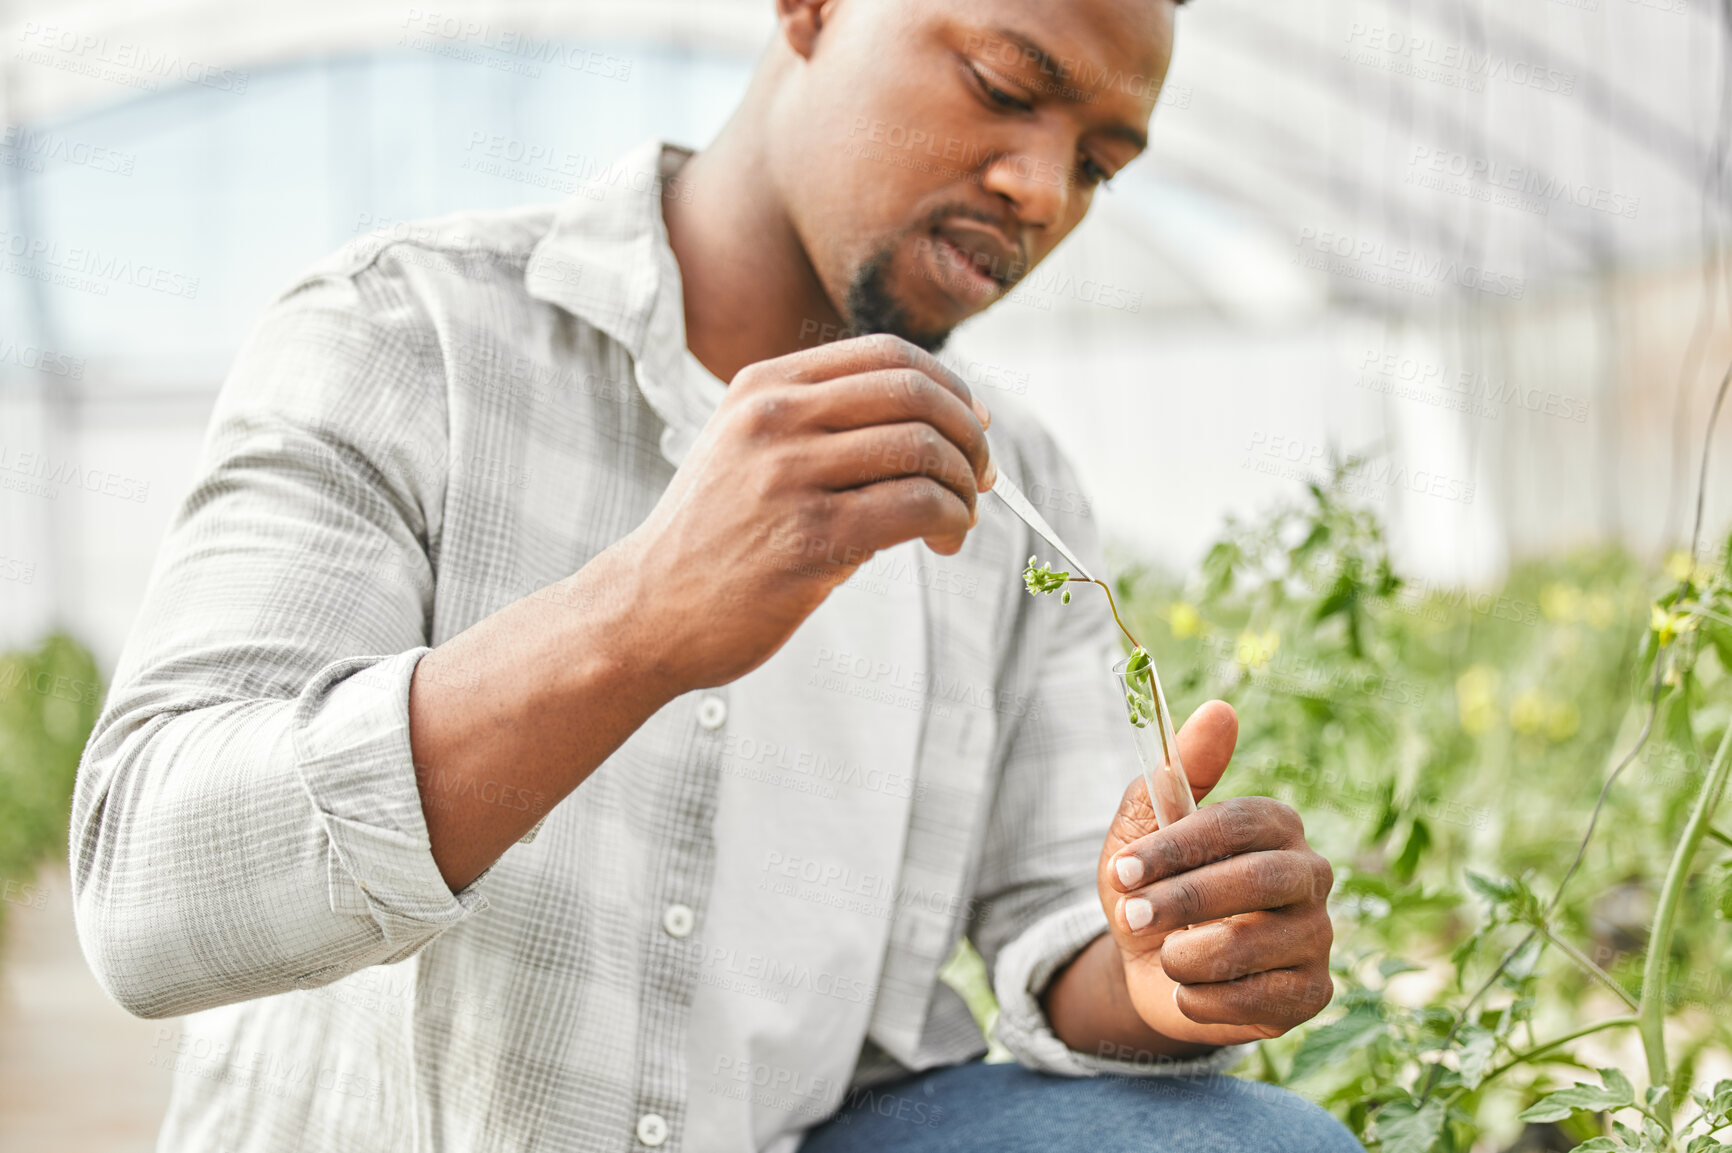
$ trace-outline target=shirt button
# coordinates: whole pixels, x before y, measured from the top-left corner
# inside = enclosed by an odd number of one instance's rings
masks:
[[[725,701],[720,696],[705,696],[699,703],[697,714],[698,723],[706,729],[714,730],[720,727],[726,719],[727,709]]]
[[[688,906],[676,903],[669,906],[665,910],[662,923],[665,931],[674,938],[686,938],[692,931],[695,924],[695,912]]]
[[[636,1136],[643,1145],[656,1148],[664,1143],[668,1135],[668,1124],[662,1116],[652,1113],[647,1113],[639,1118],[636,1127]]]

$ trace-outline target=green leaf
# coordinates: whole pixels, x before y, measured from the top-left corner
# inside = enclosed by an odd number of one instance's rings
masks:
[[[1609,1138],[1601,1136],[1593,1138],[1586,1142],[1575,1147],[1570,1153],[1620,1153],[1627,1147]]]
[[[1727,670],[1732,671],[1732,627],[1714,623],[1704,629],[1707,637],[1714,647],[1722,664]]]
[[[1509,878],[1492,878],[1471,870],[1465,870],[1467,886],[1483,897],[1495,907],[1507,905],[1516,899],[1519,891],[1515,881]]]
[[[1432,839],[1428,825],[1423,819],[1415,817],[1412,823],[1408,837],[1401,853],[1391,865],[1391,873],[1404,883],[1411,880],[1425,851],[1432,845]]]
[[[1404,958],[1398,957],[1388,957],[1379,962],[1378,967],[1379,975],[1386,980],[1394,976],[1404,973],[1422,971],[1423,967]]]
[[[1722,863],[1718,868],[1718,875],[1714,880],[1715,889],[1714,904],[1716,914],[1720,920],[1732,920],[1732,864]]]
[[[1324,1067],[1341,1061],[1366,1044],[1386,1027],[1385,1014],[1375,1005],[1359,1005],[1337,1020],[1307,1032],[1295,1056],[1288,1080],[1295,1083]]]
[[[1476,1025],[1467,1025],[1458,1034],[1461,1043],[1458,1057],[1460,1073],[1463,1085],[1470,1090],[1477,1088],[1482,1082],[1497,1048],[1497,1036],[1492,1031]]]
[[[1437,1143],[1448,1117],[1447,1108],[1442,1100],[1434,1098],[1418,1109],[1411,1101],[1395,1101],[1377,1112],[1375,1126],[1375,1135],[1382,1153],[1430,1153]]]
[[[1521,1113],[1518,1120],[1540,1122],[1560,1121],[1578,1111],[1597,1112],[1631,1106],[1635,1100],[1634,1090],[1627,1078],[1615,1069],[1599,1069],[1604,1085],[1595,1085],[1579,1082],[1568,1088],[1551,1093]]]

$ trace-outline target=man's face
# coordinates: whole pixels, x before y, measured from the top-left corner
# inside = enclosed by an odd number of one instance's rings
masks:
[[[1082,220],[1098,187],[1140,153],[1171,54],[1174,9],[1170,0],[835,0],[800,75],[779,93],[774,123],[778,181],[796,231],[830,299],[853,332],[889,331],[936,350],[954,327],[1003,295]]]

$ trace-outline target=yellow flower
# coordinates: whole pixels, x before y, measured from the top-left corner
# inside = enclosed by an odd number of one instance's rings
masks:
[[[1691,630],[1696,623],[1694,619],[1686,615],[1670,611],[1657,604],[1651,604],[1650,629],[1657,634],[1659,644],[1663,647],[1671,643],[1679,634]]]
[[[1595,630],[1603,630],[1614,623],[1617,615],[1616,602],[1610,594],[1602,591],[1593,593],[1587,603],[1587,621]]]
[[[1680,582],[1688,580],[1698,587],[1705,587],[1712,583],[1715,574],[1711,565],[1703,563],[1697,563],[1689,553],[1680,550],[1670,554],[1665,563],[1665,574],[1672,579]]]
[[[1196,608],[1189,603],[1181,601],[1175,603],[1171,606],[1168,619],[1171,632],[1176,638],[1186,638],[1197,635],[1202,629],[1202,619]]]
[[[1496,695],[1500,678],[1497,670],[1491,666],[1482,664],[1469,667],[1459,676],[1456,683],[1456,692],[1459,717],[1463,730],[1471,735],[1481,735],[1492,730],[1497,720]]]
[[[1555,621],[1570,622],[1580,619],[1582,613],[1583,599],[1581,591],[1573,586],[1557,582],[1552,582],[1543,587],[1540,594],[1540,602],[1542,610],[1547,618]]]
[[[1580,710],[1573,702],[1553,702],[1548,708],[1545,723],[1545,732],[1548,739],[1554,742],[1561,742],[1574,735],[1580,728]]]
[[[1273,629],[1260,634],[1249,631],[1241,633],[1238,639],[1236,650],[1236,657],[1239,664],[1247,668],[1260,667],[1269,663],[1280,646],[1280,638],[1278,632]]]
[[[1519,733],[1530,734],[1538,732],[1543,726],[1547,717],[1547,704],[1537,691],[1529,690],[1518,695],[1512,703],[1510,711],[1510,722],[1512,729]]]

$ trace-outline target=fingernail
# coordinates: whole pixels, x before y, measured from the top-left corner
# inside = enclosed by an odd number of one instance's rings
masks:
[[[971,515],[970,528],[977,527],[979,520],[979,506],[977,502],[971,511]]]
[[[1114,866],[1121,885],[1127,888],[1134,887],[1139,884],[1144,875],[1144,866],[1142,861],[1134,856],[1124,856],[1115,860]]]
[[[982,479],[980,487],[982,491],[990,491],[996,482],[998,475],[996,467],[996,462],[989,459],[986,471]]]
[[[991,422],[991,415],[989,410],[977,395],[971,397],[973,410],[984,427],[989,427]]]
[[[1154,908],[1148,900],[1141,898],[1129,898],[1124,905],[1124,916],[1127,926],[1134,932],[1142,930],[1150,924],[1154,917]]]

